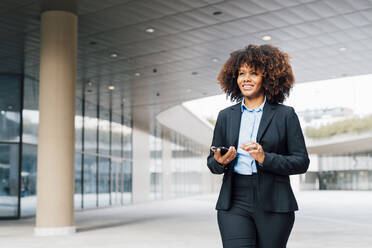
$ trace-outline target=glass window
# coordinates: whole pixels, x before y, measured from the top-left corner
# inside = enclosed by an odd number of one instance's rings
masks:
[[[99,192],[98,196],[99,202],[99,207],[101,207],[108,206],[110,201],[110,161],[108,158],[104,157],[100,157],[99,160],[99,172],[98,176],[99,186]]]
[[[120,160],[112,160],[111,165],[111,204],[114,205],[120,205],[121,203],[121,183],[120,176],[122,171]]]
[[[74,185],[75,189],[74,200],[74,208],[77,209],[81,209],[82,207],[82,156],[81,152],[75,152],[75,176],[74,174],[75,179],[75,183]]]
[[[123,172],[124,172],[122,176],[123,184],[122,183],[123,188],[122,193],[123,191],[123,201],[122,199],[123,204],[127,204],[131,203],[132,199],[132,161],[128,160],[124,160],[123,167]]]
[[[121,116],[115,113],[113,115],[111,126],[112,133],[111,136],[112,137],[111,152],[112,156],[121,157],[121,147],[122,133]]]
[[[84,152],[94,153],[94,155],[97,151],[97,127],[98,123],[97,118],[97,106],[95,103],[91,103],[96,100],[96,96],[93,94],[87,96],[87,100],[85,102],[85,106],[84,127]]]
[[[74,187],[75,185],[74,204],[74,208],[77,209],[81,209],[82,207],[82,152],[82,144],[83,144],[82,140],[83,120],[84,122],[83,115],[83,100],[80,98],[76,98],[75,123],[75,182]]]
[[[95,155],[85,154],[84,157],[84,186],[83,204],[84,208],[95,208],[97,205],[97,174],[96,157]]]
[[[37,194],[36,190],[37,168],[37,145],[31,145],[23,144],[22,153],[22,161],[21,184],[21,216],[30,216],[35,215],[36,211]]]
[[[119,91],[114,91],[111,99],[112,100],[112,104],[111,109],[112,109],[111,130],[111,152],[112,156],[119,157],[123,156],[122,155],[122,120],[124,103],[122,101],[121,92]]]
[[[29,77],[24,77],[24,97],[23,102],[24,108],[22,113],[23,121],[23,127],[22,142],[30,144],[37,144],[38,138],[38,125],[39,121],[38,100],[39,100],[38,95],[39,85],[37,81]]]
[[[19,158],[19,144],[0,144],[0,217],[18,217],[18,178],[19,172],[18,168]]]
[[[124,125],[122,126],[123,138],[123,143],[124,141],[123,148],[123,158],[132,160],[132,125],[131,120],[127,119],[127,117],[125,117],[124,121]]]
[[[16,75],[0,75],[0,141],[6,141],[19,142],[20,140],[20,89],[21,83],[20,76]]]
[[[83,123],[82,108],[83,102],[80,98],[76,98],[76,102],[75,119],[75,151],[81,152],[82,148],[82,133]]]
[[[161,199],[162,195],[162,165],[163,167],[162,160],[162,142],[161,127],[159,123],[157,123],[155,118],[153,118],[150,129],[149,141],[150,157],[150,164],[149,168],[150,174],[150,199]]]
[[[109,155],[110,149],[110,121],[109,117],[110,113],[108,109],[101,107],[100,106],[99,119],[99,154],[108,155]]]
[[[110,118],[111,120],[110,111],[111,100],[110,98],[111,96],[108,90],[104,87],[100,89],[99,100],[99,122],[98,120],[99,128],[99,154],[109,155],[110,149]]]

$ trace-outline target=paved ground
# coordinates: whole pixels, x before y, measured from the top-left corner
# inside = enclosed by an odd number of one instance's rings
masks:
[[[195,248],[222,247],[219,235],[214,208],[217,195],[207,195],[167,201],[159,201],[148,204],[140,204],[119,208],[112,208],[77,212],[75,216],[78,232],[72,236],[64,237],[33,237],[34,218],[23,219],[16,221],[0,221],[0,248],[23,247],[27,248],[40,247],[67,247],[71,248],[82,247],[97,247],[112,248],[116,247],[141,248],[147,247],[156,248]],[[340,248],[372,248],[372,192],[330,191],[307,191],[296,193],[300,209],[296,214],[295,226],[288,244],[288,248],[311,248],[315,247]]]

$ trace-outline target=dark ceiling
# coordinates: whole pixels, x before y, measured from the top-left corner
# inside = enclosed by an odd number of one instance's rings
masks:
[[[76,3],[79,19],[77,96],[81,96],[84,83],[88,100],[94,101],[97,89],[105,96],[108,85],[114,85],[115,89],[112,93],[115,106],[120,105],[124,97],[126,106],[141,110],[147,109],[154,115],[167,108],[185,101],[221,93],[216,77],[222,65],[232,50],[241,48],[251,43],[255,44],[272,43],[291,55],[293,68],[298,83],[316,80],[371,73],[372,69],[372,1],[361,0],[226,0],[78,0]],[[40,2],[29,0],[1,0],[0,6],[0,73],[24,73],[29,77],[37,79],[39,67],[39,44]],[[101,97],[100,104],[108,107],[110,97]],[[269,41],[265,41],[261,38],[267,34],[273,38]],[[156,29],[153,33],[146,32],[146,27]],[[115,53],[118,57],[109,56]]]

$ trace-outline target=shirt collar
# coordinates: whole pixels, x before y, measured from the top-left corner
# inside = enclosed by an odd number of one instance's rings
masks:
[[[244,97],[241,103],[241,110],[243,113],[244,109],[245,109],[250,112],[259,112],[263,111],[263,108],[266,101],[266,96],[264,96],[264,100],[262,104],[258,107],[252,110],[248,108],[244,105]]]

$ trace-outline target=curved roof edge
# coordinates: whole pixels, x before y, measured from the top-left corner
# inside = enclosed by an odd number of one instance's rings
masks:
[[[306,139],[307,149],[309,153],[316,154],[337,154],[352,153],[370,151],[372,150],[372,131],[366,131],[368,132],[355,133],[351,133],[334,136],[329,138],[319,139]]]
[[[202,145],[208,147],[211,145],[213,134],[213,129],[199,118],[182,105],[177,105],[158,114],[156,118],[163,125],[175,131],[180,133],[185,136]]]

